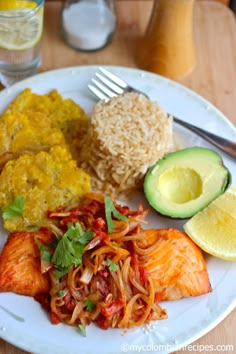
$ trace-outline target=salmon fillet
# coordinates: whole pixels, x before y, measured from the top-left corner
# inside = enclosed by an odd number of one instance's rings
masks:
[[[35,236],[42,240],[48,239],[48,234],[41,232],[34,233],[28,232],[15,232],[17,233],[10,234],[0,256],[0,292],[12,292],[23,295],[32,296],[43,293],[48,293],[50,288],[50,283],[48,274],[41,274],[40,252],[34,238]]]
[[[152,247],[152,250],[145,262],[143,266],[153,279],[156,293],[159,300],[176,300],[185,297],[196,296],[210,292],[212,290],[204,257],[199,247],[184,233],[178,230],[169,228],[171,229],[151,229],[145,231],[145,237],[139,246],[144,247]]]

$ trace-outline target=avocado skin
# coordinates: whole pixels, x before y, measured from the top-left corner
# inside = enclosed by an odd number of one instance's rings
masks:
[[[221,156],[215,151],[210,149],[199,147],[193,147],[180,150],[166,155],[149,168],[144,179],[144,193],[151,207],[161,214],[172,218],[183,219],[189,218],[203,209],[224,192],[230,186],[232,178],[230,172],[224,165]],[[191,193],[191,189],[186,182],[190,181],[189,186],[191,186],[193,178],[195,182],[196,195],[186,200],[175,200],[176,195],[181,198],[181,190],[189,189],[188,193]],[[165,176],[171,176],[167,184],[165,182]]]

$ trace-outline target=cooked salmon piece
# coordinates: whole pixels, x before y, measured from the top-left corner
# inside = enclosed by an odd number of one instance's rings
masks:
[[[23,295],[34,296],[37,294],[48,293],[50,288],[50,283],[48,274],[41,274],[40,252],[34,238],[37,237],[42,240],[48,239],[48,234],[41,232],[15,232],[17,233],[10,234],[6,242],[0,255],[0,292],[12,292]]]
[[[168,229],[150,229],[145,231],[145,237],[138,246],[149,248],[148,256],[143,265],[147,272],[153,278],[157,298],[160,300],[176,300],[185,297],[201,295],[212,291],[205,260],[199,247],[184,233],[175,229],[170,228]]]

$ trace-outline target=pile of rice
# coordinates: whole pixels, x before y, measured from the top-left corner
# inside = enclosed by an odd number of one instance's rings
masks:
[[[172,120],[163,109],[143,95],[136,93],[126,93],[126,94],[112,99],[107,102],[101,101],[95,104],[86,136],[83,144],[81,156],[82,160],[82,166],[92,177],[92,185],[93,189],[120,197],[127,196],[142,185],[144,175],[150,166],[173,148]]]

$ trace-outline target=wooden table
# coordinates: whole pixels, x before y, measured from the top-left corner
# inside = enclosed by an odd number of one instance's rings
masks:
[[[197,65],[193,72],[180,82],[197,92],[217,106],[230,120],[236,124],[236,25],[233,13],[225,6],[213,1],[196,1],[194,16],[197,56]],[[103,50],[92,53],[82,53],[71,49],[63,42],[60,31],[60,13],[62,2],[56,1],[46,3],[45,16],[45,27],[43,41],[43,58],[42,71],[71,66],[94,64],[108,64],[132,67],[136,67],[134,59],[134,52],[138,39],[145,29],[152,8],[152,0],[128,0],[117,2],[118,20],[118,28],[111,44]],[[236,338],[235,334],[236,322],[236,309],[217,326],[217,327],[193,344],[198,345],[222,345],[234,345],[234,350],[226,351],[224,346],[217,352],[230,354],[236,352]],[[0,354],[25,354],[26,352],[0,340]],[[199,352],[195,346],[195,351],[191,348],[188,352]],[[184,354],[188,351],[177,351],[178,354]],[[201,353],[209,353],[207,349]]]

